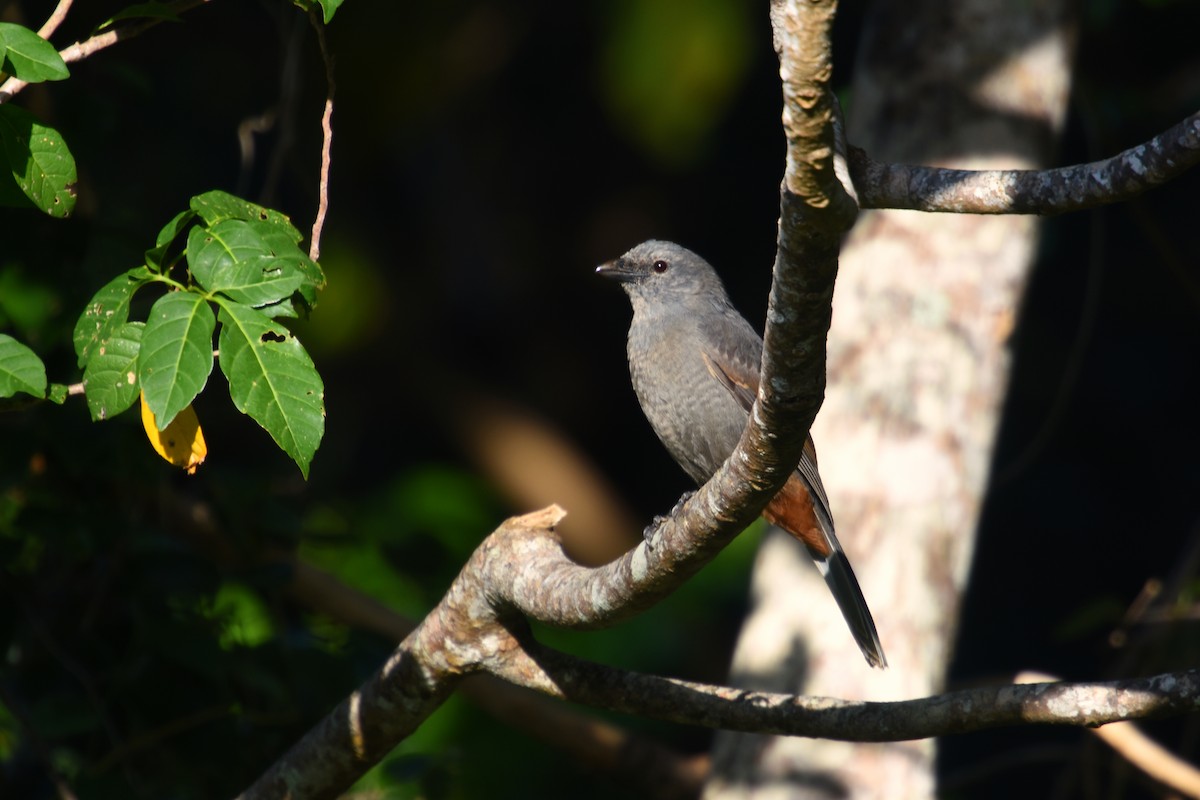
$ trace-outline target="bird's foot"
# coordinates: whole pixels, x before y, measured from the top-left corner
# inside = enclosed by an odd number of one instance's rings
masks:
[[[684,493],[675,504],[668,515],[656,515],[648,525],[643,529],[643,537],[646,542],[650,543],[654,535],[663,524],[669,519],[677,515],[688,500],[695,494],[695,489]]]

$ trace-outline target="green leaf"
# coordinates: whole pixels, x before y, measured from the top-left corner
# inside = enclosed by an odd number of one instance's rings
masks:
[[[141,388],[137,379],[136,364],[145,324],[140,322],[129,322],[113,330],[109,336],[100,343],[95,354],[88,362],[83,378],[86,399],[93,421],[105,420],[123,412],[137,401]]]
[[[293,0],[294,5],[306,12],[310,11],[315,5],[319,5],[322,10],[324,24],[328,24],[336,11],[344,0]]]
[[[294,266],[283,260],[266,257],[260,257],[248,262],[241,262],[234,265],[219,276],[220,280],[210,287],[214,291],[220,291],[235,301],[254,307],[268,306],[289,297],[303,284],[304,277]]]
[[[159,430],[163,430],[184,407],[188,406],[205,385],[213,365],[212,340],[215,327],[215,316],[206,299],[196,292],[181,291],[169,293],[156,301],[151,309],[142,338],[142,346],[137,362],[137,376],[150,409],[154,414]]]
[[[318,0],[324,12],[324,23],[327,24],[331,21],[336,11],[340,6],[344,0]]]
[[[58,405],[63,405],[69,396],[70,388],[68,385],[57,383],[50,383],[47,396],[50,401]]]
[[[0,145],[8,170],[23,194],[38,208],[52,217],[63,218],[70,215],[75,205],[77,179],[75,162],[61,135],[54,129],[40,124],[32,114],[8,102],[0,106]]]
[[[162,2],[146,2],[132,5],[120,11],[96,27],[98,32],[110,27],[116,22],[128,19],[153,19],[169,22],[181,22],[182,20],[172,8]]]
[[[192,274],[203,287],[212,292],[220,291],[235,301],[255,307],[269,305],[291,296],[307,279],[298,260],[299,252],[292,242],[286,242],[287,248],[296,254],[290,258],[277,258],[270,244],[259,234],[259,229],[277,227],[267,223],[253,223],[229,218],[207,229],[195,227],[188,238],[188,255]]]
[[[221,279],[221,274],[240,262],[248,262],[272,254],[270,247],[245,220],[227,219],[208,227],[196,227],[189,233],[187,253],[190,270],[195,280],[202,286],[211,291],[215,290],[214,283]]]
[[[281,226],[258,223],[251,223],[271,248],[278,258],[285,259],[293,263],[304,277],[299,290],[307,306],[312,309],[316,304],[316,293],[325,287],[325,277],[319,265],[298,247],[296,243]]]
[[[268,222],[292,232],[297,243],[303,236],[292,225],[289,218],[280,212],[263,207],[219,190],[214,190],[191,198],[190,206],[204,221],[210,227],[227,219],[254,220]]]
[[[195,212],[189,209],[180,212],[161,229],[157,235],[155,247],[145,251],[146,264],[155,271],[161,273],[164,268],[164,260],[171,245],[176,239],[196,217]]]
[[[10,23],[0,23],[0,50],[3,54],[3,58],[0,62],[0,70],[28,83],[61,80],[69,77],[69,71],[64,61],[54,47],[47,41],[28,28]]]
[[[324,433],[323,383],[312,361],[300,343],[290,331],[259,311],[237,303],[219,299],[221,328],[219,339],[220,365],[229,382],[231,397],[236,407],[256,420],[297,464],[306,478],[311,461]]]
[[[299,317],[294,298],[287,298],[279,302],[263,306],[257,309],[266,316],[273,319],[294,318]]]
[[[0,397],[10,397],[20,391],[40,398],[46,395],[47,382],[44,365],[40,358],[27,346],[4,334],[0,334]]]
[[[79,367],[84,367],[98,343],[112,335],[113,330],[125,324],[128,318],[130,302],[137,289],[152,280],[154,274],[144,266],[139,266],[119,276],[103,287],[94,295],[75,325],[73,339]]]

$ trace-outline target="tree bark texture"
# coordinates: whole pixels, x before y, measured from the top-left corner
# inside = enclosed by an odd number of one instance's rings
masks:
[[[877,622],[891,667],[884,673],[867,668],[809,559],[778,531],[764,538],[752,583],[752,605],[734,657],[731,680],[740,687],[836,697],[887,700],[927,695],[942,690],[1009,366],[1006,343],[1036,246],[1037,221],[1029,217],[985,217],[871,211],[862,213],[842,252],[829,345],[828,394],[813,431],[837,527]],[[1015,5],[992,0],[898,2],[876,2],[861,48],[848,110],[848,141],[877,160],[973,169],[1033,169],[1048,163],[1064,120],[1075,34],[1064,1]],[[934,793],[933,742],[865,745],[720,732],[705,797],[928,797]]]

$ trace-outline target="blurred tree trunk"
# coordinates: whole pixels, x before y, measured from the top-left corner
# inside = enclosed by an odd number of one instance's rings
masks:
[[[807,556],[778,531],[765,538],[753,578],[752,603],[731,668],[734,685],[835,697],[887,700],[927,695],[942,690],[1009,368],[1006,343],[1036,247],[1038,220],[1028,217],[981,217],[865,211],[843,249],[830,335],[828,395],[813,431],[837,527],[875,616],[891,668],[881,672],[868,668]],[[879,160],[970,168],[1030,168],[1047,165],[1064,122],[1075,31],[1065,1],[1015,4],[993,0],[876,2],[868,20],[847,111],[848,140]],[[929,797],[934,793],[934,748],[931,741],[868,746],[721,732],[714,746],[714,770],[705,797]]]

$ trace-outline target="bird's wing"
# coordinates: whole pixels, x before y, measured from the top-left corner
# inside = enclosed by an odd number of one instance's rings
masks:
[[[701,353],[708,372],[731,394],[749,415],[759,388],[759,372],[761,357],[761,341],[746,322],[742,321],[745,326],[744,332],[738,325],[730,326],[738,334],[710,342],[709,348]],[[818,472],[815,447],[810,435],[805,442],[801,459],[797,469],[817,500],[821,515],[832,531],[832,517],[826,492]]]

